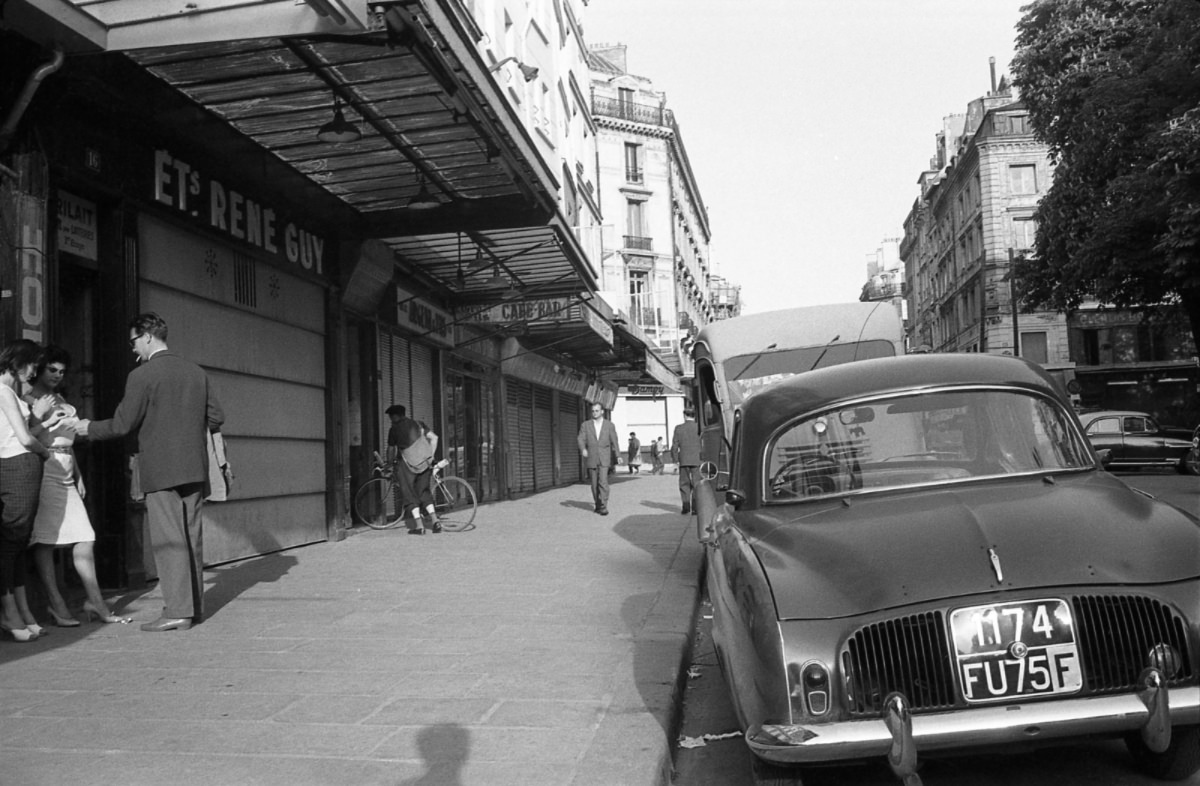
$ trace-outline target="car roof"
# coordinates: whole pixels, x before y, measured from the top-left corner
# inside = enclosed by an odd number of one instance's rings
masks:
[[[749,398],[742,406],[742,424],[751,433],[763,434],[802,411],[812,411],[848,399],[891,392],[956,385],[997,385],[1022,387],[1050,395],[1065,405],[1055,383],[1040,367],[1018,358],[984,354],[949,353],[917,355],[864,360],[807,372],[777,383]]]
[[[1080,420],[1086,423],[1102,417],[1140,417],[1154,419],[1151,415],[1143,411],[1121,410],[1094,410],[1079,413]]]
[[[801,344],[803,346],[821,346],[840,336],[846,344],[856,336],[874,334],[866,329],[872,317],[878,314],[877,324],[886,327],[895,316],[881,309],[878,302],[823,305],[788,309],[739,316],[733,319],[716,321],[704,326],[697,339],[697,343],[707,345],[714,356],[728,358],[763,352],[777,343],[792,348],[796,336],[810,336],[812,340]]]

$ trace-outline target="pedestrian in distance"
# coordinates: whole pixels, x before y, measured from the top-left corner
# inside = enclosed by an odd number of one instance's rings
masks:
[[[664,463],[662,459],[663,449],[663,439],[660,437],[652,440],[650,449],[652,466],[650,474],[663,474]]]
[[[87,596],[82,608],[85,615],[107,623],[129,623],[129,619],[111,613],[98,586],[94,558],[95,533],[84,505],[85,487],[72,449],[77,434],[69,422],[64,422],[43,432],[40,439],[51,450],[50,458],[45,462],[38,507],[31,540],[34,562],[47,594],[49,615],[59,627],[77,627],[80,623],[72,615],[58,587],[53,555],[57,548],[70,547],[74,567]],[[37,359],[29,390],[24,399],[39,422],[60,411],[68,418],[76,417],[76,411],[62,395],[61,388],[71,357],[62,347],[50,345],[43,349]]]
[[[18,642],[33,642],[43,631],[29,608],[25,589],[27,546],[38,506],[44,463],[50,456],[50,451],[37,437],[47,426],[32,420],[29,405],[21,398],[40,349],[35,343],[27,339],[19,339],[0,349],[0,630]],[[55,412],[46,421],[51,428],[64,418],[63,412]]]
[[[128,375],[124,392],[111,420],[79,421],[79,433],[93,440],[108,440],[137,432],[139,485],[145,496],[147,524],[164,603],[160,617],[139,627],[146,632],[185,630],[203,619],[203,547],[201,511],[209,477],[207,444],[209,433],[219,431],[225,417],[205,371],[168,348],[168,323],[156,313],[148,312],[136,316],[129,324],[128,343],[139,364]]]
[[[423,535],[427,529],[433,533],[442,533],[442,527],[435,517],[435,507],[431,491],[432,467],[439,437],[423,423],[408,417],[404,405],[393,404],[385,411],[393,425],[389,428],[387,454],[396,479],[397,509],[405,512],[407,533],[414,535]]]
[[[641,456],[641,444],[637,437],[635,432],[630,432],[629,442],[627,448],[627,456],[628,470],[629,474],[640,474]]]
[[[693,509],[693,495],[700,462],[700,438],[698,425],[694,419],[694,413],[690,410],[684,410],[684,422],[676,426],[673,433],[671,452],[678,467],[682,514],[690,514]]]
[[[581,424],[577,439],[577,443],[587,470],[593,498],[595,512],[601,515],[608,515],[609,483],[608,474],[620,450],[619,439],[614,424],[604,417],[604,408],[600,403],[593,403],[591,407],[591,420]]]

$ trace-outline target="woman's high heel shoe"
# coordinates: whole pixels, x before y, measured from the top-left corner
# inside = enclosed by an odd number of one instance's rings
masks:
[[[53,608],[48,607],[47,610],[56,625],[60,627],[75,627],[80,626],[81,623],[76,619],[68,615],[65,617],[58,615]]]
[[[106,623],[130,624],[133,619],[113,614],[110,612],[102,612],[98,609],[89,601],[85,601],[81,607],[89,622],[94,615],[99,621]]]
[[[0,630],[10,635],[16,642],[29,642],[37,639],[37,635],[26,627],[18,628],[11,628],[4,624],[0,623]]]

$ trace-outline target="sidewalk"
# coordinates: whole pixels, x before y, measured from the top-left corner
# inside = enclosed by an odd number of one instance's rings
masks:
[[[702,554],[691,519],[678,514],[677,476],[615,475],[608,518],[595,515],[586,484],[480,507],[474,532],[411,537],[401,530],[359,531],[341,543],[319,543],[207,571],[206,621],[190,631],[148,634],[131,625],[85,624],[78,628],[48,628],[51,634],[29,645],[0,640],[0,784],[254,785],[637,786],[668,784],[681,685],[698,594]],[[162,597],[154,589],[109,598],[117,612],[145,622],[158,616]]]

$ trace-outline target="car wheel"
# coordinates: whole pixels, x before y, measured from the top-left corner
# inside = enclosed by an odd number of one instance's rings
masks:
[[[784,768],[754,757],[752,764],[752,770],[755,786],[802,786],[802,780],[799,770],[792,768]]]
[[[1178,466],[1178,470],[1180,474],[1191,475],[1200,475],[1200,448],[1192,448],[1183,458]]]
[[[1137,767],[1140,771],[1156,779],[1174,781],[1186,779],[1200,770],[1200,726],[1177,726],[1172,728],[1171,741],[1166,751],[1158,754],[1148,749],[1138,733],[1127,735],[1125,741]]]

